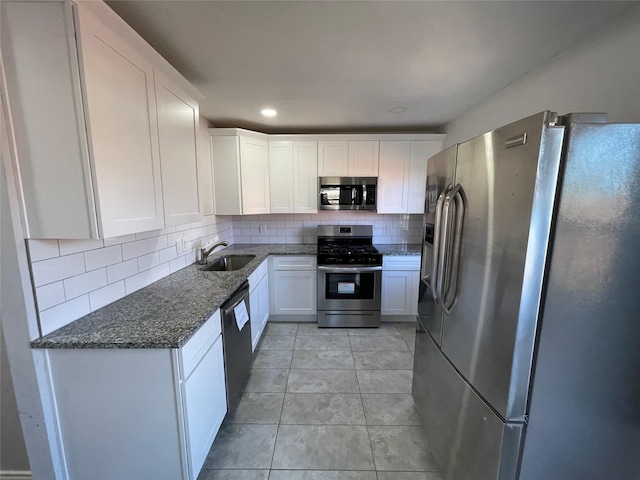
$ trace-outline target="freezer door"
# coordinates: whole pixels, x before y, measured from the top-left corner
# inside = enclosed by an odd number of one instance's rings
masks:
[[[549,112],[543,112],[458,145],[456,182],[460,184],[464,200],[465,214],[461,237],[461,251],[456,302],[444,320],[441,349],[458,371],[506,421],[520,421],[524,419],[536,324],[561,148],[562,128],[548,128]]]
[[[425,205],[421,277],[419,292],[418,314],[422,322],[436,340],[440,344],[443,314],[442,308],[437,304],[434,298],[434,277],[433,279],[435,259],[434,242],[437,246],[436,232],[440,226],[436,220],[438,205],[438,200],[442,198],[447,187],[453,185],[456,160],[457,144],[442,151],[429,159],[427,163],[427,191]]]
[[[486,480],[515,480],[518,453],[522,432],[522,424],[507,424],[494,413],[455,370],[443,355],[431,336],[422,328],[416,335],[415,369],[413,379],[413,395],[415,404],[427,437],[427,442],[436,462],[442,470],[441,477],[445,480],[481,479]]]

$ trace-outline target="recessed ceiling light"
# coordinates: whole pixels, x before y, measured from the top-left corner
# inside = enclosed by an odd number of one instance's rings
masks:
[[[408,110],[409,109],[405,106],[397,106],[389,109],[388,112],[391,113],[397,114],[402,113]]]
[[[261,113],[263,116],[272,117],[277,115],[277,111],[273,109],[269,108],[266,108],[262,110]]]

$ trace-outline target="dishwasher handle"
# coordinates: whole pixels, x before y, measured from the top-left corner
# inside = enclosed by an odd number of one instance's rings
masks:
[[[234,292],[229,300],[223,304],[222,308],[224,316],[227,316],[234,311],[235,307],[239,305],[247,296],[249,292],[249,285],[248,281],[246,281]]]

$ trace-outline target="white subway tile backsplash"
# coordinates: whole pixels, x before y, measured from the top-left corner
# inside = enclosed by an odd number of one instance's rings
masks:
[[[169,264],[170,272],[173,273],[185,267],[186,265],[186,257],[184,256],[180,256],[175,259],[170,261]]]
[[[168,247],[168,235],[162,235],[160,236],[147,239],[148,251],[156,251]],[[191,237],[186,237],[189,238]]]
[[[63,282],[59,281],[36,288],[36,296],[39,310],[44,310],[64,302],[66,300],[65,296]]]
[[[76,254],[53,258],[32,263],[32,269],[35,287],[40,286],[80,274],[85,272],[85,265],[83,253]]]
[[[91,311],[94,311],[123,297],[126,295],[124,279],[89,293],[89,299]]]
[[[145,287],[151,283],[151,278],[149,270],[145,271],[131,277],[125,278],[125,284],[126,294],[128,295],[140,289]]]
[[[45,335],[91,312],[88,295],[84,295],[40,312],[39,316],[42,334]]]
[[[28,241],[31,255],[32,268],[42,328],[47,333],[147,285],[194,262],[195,250],[178,256],[174,239],[183,237],[190,240],[194,249],[199,247],[200,243],[222,240],[233,242],[233,223],[230,216],[207,216],[201,222],[101,240],[48,240],[32,239]],[[60,256],[61,251],[69,255]]]
[[[116,237],[106,238],[104,240],[104,245],[107,246],[118,245],[135,241],[136,239],[134,234],[129,234],[131,235],[125,235]]]
[[[119,263],[123,261],[122,248],[119,244],[112,246],[90,251],[84,253],[86,269],[89,271],[100,268]]]
[[[150,269],[151,282],[154,282],[170,274],[171,272],[169,263],[164,263]]]
[[[159,254],[158,252],[154,252],[137,258],[138,264],[138,272],[142,272],[156,266],[160,263]]]
[[[286,221],[285,224],[285,228],[302,228],[304,225],[304,221]]]
[[[30,258],[32,262],[43,260],[59,256],[60,254],[57,240],[39,239],[30,239],[28,242],[29,252]]]
[[[175,245],[174,246],[170,246],[164,249],[157,252],[159,256],[159,262],[162,263],[166,263],[174,259],[177,255],[177,253]]]
[[[67,300],[74,298],[107,285],[107,277],[106,268],[103,268],[96,270],[69,278],[63,280],[65,293]]]
[[[159,229],[156,230],[152,230],[147,232],[136,233],[135,236],[136,240],[141,240],[156,237],[161,234]]]
[[[123,260],[128,260],[132,258],[138,257],[149,253],[147,239],[142,239],[144,240],[139,240],[122,245]]]
[[[138,268],[137,259],[134,258],[130,260],[107,267],[107,277],[109,283],[113,283],[136,274],[139,273]]]
[[[69,255],[90,250],[96,249],[104,247],[104,240],[95,240],[93,239],[81,240],[61,239],[58,240],[60,252],[60,255]]]

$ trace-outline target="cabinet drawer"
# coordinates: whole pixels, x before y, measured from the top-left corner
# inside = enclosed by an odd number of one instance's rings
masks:
[[[272,256],[272,270],[285,270],[289,271],[296,270],[307,271],[316,269],[316,256],[310,255],[306,255],[302,256]]]
[[[266,258],[249,276],[248,279],[250,287],[251,292],[257,286],[268,271],[268,262]]]
[[[221,323],[220,310],[217,310],[209,319],[180,350],[181,354],[183,370],[183,379],[189,378],[188,377],[221,333]]]
[[[421,257],[418,255],[395,255],[390,256],[383,256],[383,270],[392,270],[407,271],[420,270],[420,263]]]

